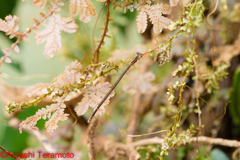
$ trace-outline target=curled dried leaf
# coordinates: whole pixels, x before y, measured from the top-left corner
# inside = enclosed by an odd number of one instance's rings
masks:
[[[161,66],[165,64],[163,63],[167,62],[165,61],[169,62],[170,56],[170,55],[165,52],[161,51],[159,52],[158,52],[154,59],[154,60],[157,64],[157,65]]]
[[[169,41],[167,44],[159,46],[159,50],[155,57],[154,56],[154,61],[158,64],[156,65],[162,66],[166,61],[169,62],[170,58],[170,54],[172,47],[172,41]]]

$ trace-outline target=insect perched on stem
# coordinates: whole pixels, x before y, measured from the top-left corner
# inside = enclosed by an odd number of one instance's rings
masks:
[[[89,124],[90,122],[94,116],[97,112],[98,110],[104,102],[115,88],[121,80],[123,77],[131,67],[132,66],[139,60],[142,58],[142,54],[138,52],[137,52],[135,56],[131,61],[129,65],[121,75],[112,87],[107,93],[98,105],[97,107],[91,116],[88,121]]]

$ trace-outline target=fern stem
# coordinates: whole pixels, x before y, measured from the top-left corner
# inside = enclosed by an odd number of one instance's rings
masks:
[[[102,37],[97,48],[96,49],[92,57],[92,62],[93,64],[95,57],[96,59],[95,63],[98,63],[99,59],[99,55],[100,51],[99,51],[104,42],[104,38],[105,38],[107,33],[109,22],[110,11],[109,10],[109,0],[106,1],[107,9],[106,19],[104,31],[102,35]]]

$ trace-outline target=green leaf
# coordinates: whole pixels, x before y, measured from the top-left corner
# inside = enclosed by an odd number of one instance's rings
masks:
[[[230,113],[232,117],[234,123],[236,124],[240,124],[240,97],[239,99],[240,91],[240,66],[235,72],[233,78],[231,97],[230,98],[231,102],[229,106]]]
[[[178,115],[176,115],[170,118],[173,118],[171,119],[178,118]]]
[[[149,52],[149,55],[152,56],[153,56],[153,52]]]
[[[194,43],[195,43],[195,39],[191,39],[190,41]]]
[[[201,115],[201,110],[195,109],[194,110],[195,113],[200,113]]]

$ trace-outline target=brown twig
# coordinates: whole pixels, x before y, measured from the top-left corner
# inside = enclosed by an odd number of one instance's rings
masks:
[[[94,47],[95,49],[95,43],[94,36],[96,27],[99,19],[102,11],[105,5],[105,1],[102,6],[102,8],[101,8],[96,21],[94,25],[94,28],[92,34],[92,39]]]
[[[3,147],[1,145],[0,148],[2,151],[0,152],[1,156],[0,157],[2,158],[6,158],[4,156],[8,154],[10,152],[8,151]],[[19,158],[12,157],[17,160]],[[6,153],[1,152],[4,151]]]
[[[94,160],[96,159],[95,156],[94,142],[93,141],[95,137],[95,129],[98,123],[98,121],[95,117],[90,124],[87,131],[88,137],[87,142],[88,152],[89,160]]]
[[[110,15],[109,6],[109,0],[106,1],[107,9],[106,19],[104,31],[102,35],[101,34],[101,39],[97,48],[96,48],[92,57],[92,64],[95,58],[96,55],[97,58],[95,63],[98,63],[99,59],[99,51],[104,42],[104,38],[106,37],[108,29],[109,19]]]
[[[127,132],[128,135],[132,135],[136,134],[136,131],[138,127],[138,121],[137,123],[139,112],[139,107],[141,103],[142,93],[138,91],[135,96],[133,101],[134,101],[132,108],[131,117],[131,118],[128,125]],[[127,144],[132,143],[134,138],[129,136],[126,137],[126,142]]]
[[[240,154],[240,148],[239,148],[235,150],[232,155],[232,159],[235,160],[239,160],[239,155],[238,157],[236,156]]]
[[[240,147],[240,141],[234,140],[228,140],[220,138],[213,138],[202,136],[197,137],[193,137],[186,143],[194,143],[198,141],[199,142],[204,144],[219,145],[229,147],[236,147],[236,148]],[[136,147],[138,146],[151,145],[155,145],[153,144],[161,145],[164,141],[164,139],[156,137],[153,138],[140,140],[129,145]],[[178,146],[184,145],[186,144],[182,143]]]
[[[140,160],[141,156],[140,155],[135,149],[133,146],[124,144],[122,143],[115,142],[104,136],[96,136],[94,139],[94,146],[97,152],[98,151],[104,151],[108,158],[108,159],[113,160],[121,158],[124,158],[130,160]]]
[[[198,120],[199,124],[197,134],[197,140],[198,138],[201,134],[201,113],[199,100],[198,96],[196,96],[197,106],[199,112],[198,113]],[[193,55],[193,60],[195,68],[196,78],[197,76],[195,83],[195,88],[197,94],[198,86],[198,76],[199,78],[198,69],[197,62],[194,56]],[[195,159],[197,159],[197,149],[198,141],[196,141],[195,148]],[[194,54],[191,48],[190,47],[190,43],[188,39],[188,47],[191,54],[194,55]],[[195,41],[193,44],[193,48],[195,49]],[[195,39],[194,34],[193,35],[193,39]]]
[[[83,64],[87,56],[90,52],[91,51],[95,49],[89,49],[84,55],[83,60],[82,58],[81,64]]]

